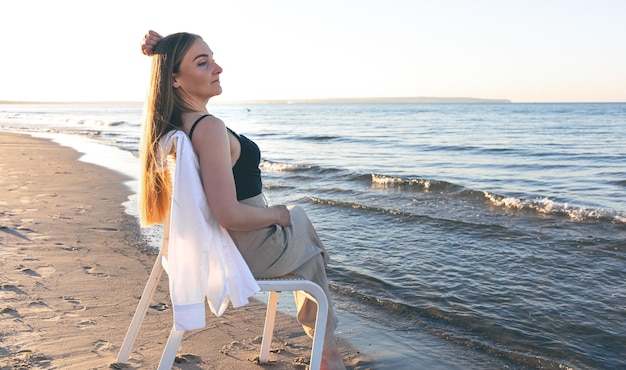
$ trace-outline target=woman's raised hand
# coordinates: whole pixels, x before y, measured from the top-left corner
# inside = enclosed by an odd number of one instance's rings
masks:
[[[163,38],[160,34],[155,31],[149,30],[144,36],[142,40],[141,47],[141,52],[145,55],[149,56],[152,55],[153,50],[157,43]]]

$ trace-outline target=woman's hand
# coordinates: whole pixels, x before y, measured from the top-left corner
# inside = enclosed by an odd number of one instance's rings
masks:
[[[278,220],[277,224],[284,227],[291,226],[291,221],[290,212],[286,206],[282,205],[277,205],[269,207],[277,212]]]
[[[144,36],[141,45],[141,50],[144,55],[151,56],[154,48],[159,41],[163,38],[160,34],[155,31],[149,30]]]

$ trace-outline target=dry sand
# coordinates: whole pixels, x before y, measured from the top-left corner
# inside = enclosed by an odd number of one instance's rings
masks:
[[[130,195],[123,176],[104,168],[78,161],[80,154],[71,149],[57,145],[47,140],[24,135],[0,132],[0,369],[105,369],[110,368],[155,369],[171,327],[171,312],[165,274],[156,293],[126,367],[114,365],[115,359],[156,256],[141,238],[136,218],[125,213],[122,204]],[[222,317],[215,317],[207,311],[207,328],[186,333],[179,351],[179,360],[173,369],[304,369],[300,359],[308,360],[311,342],[293,317],[279,314],[269,365],[257,365],[252,360],[258,355],[265,307],[263,302],[255,301],[242,308],[228,309]],[[370,359],[355,350],[339,337],[340,346],[349,370],[375,368]]]

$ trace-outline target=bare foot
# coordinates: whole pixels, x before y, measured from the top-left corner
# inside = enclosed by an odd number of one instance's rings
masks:
[[[321,363],[320,370],[345,370],[346,368],[343,361],[341,354],[335,346],[334,346],[329,348],[325,348],[322,354],[322,358]]]

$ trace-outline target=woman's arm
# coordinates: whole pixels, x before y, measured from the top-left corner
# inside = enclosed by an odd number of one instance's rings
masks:
[[[235,185],[232,170],[232,166],[228,133],[223,122],[214,116],[204,117],[195,130],[192,143],[195,151],[199,158],[203,187],[210,207],[218,222],[227,229],[243,231],[260,229],[275,224],[288,227],[291,223],[289,210],[283,205],[261,208],[249,206],[237,201]]]

